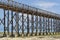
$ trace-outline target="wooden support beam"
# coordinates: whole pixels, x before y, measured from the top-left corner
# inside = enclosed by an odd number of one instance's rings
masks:
[[[43,36],[44,34],[45,28],[44,30],[45,24],[44,25],[45,22],[45,18],[43,16]]]
[[[11,36],[13,37],[14,36],[13,31],[13,11],[11,11]]]
[[[19,13],[16,13],[16,33],[15,37],[18,37],[19,35]]]
[[[7,30],[8,34],[7,32],[7,37],[9,37],[9,11],[8,9],[7,16],[8,16],[7,19]]]
[[[24,37],[24,16],[22,11],[22,37]]]
[[[38,33],[38,14],[36,17],[36,35],[35,33],[36,37]]]
[[[53,25],[52,27],[53,23],[52,18],[51,19],[51,36],[53,33],[52,34],[53,31]]]
[[[49,21],[49,17],[48,19],[48,36],[50,33],[50,25],[49,27],[50,22]]]
[[[48,33],[48,19],[46,17],[46,36]]]
[[[32,13],[31,18],[31,26],[32,30],[30,31],[32,31],[31,35],[33,36],[34,32],[34,13]]]
[[[29,14],[27,14],[27,35],[29,36],[30,35],[29,32]]]
[[[6,20],[5,16],[6,18],[5,9],[3,9],[4,13],[4,33],[3,35],[5,38],[6,34]]]
[[[39,30],[40,29],[39,35],[41,35],[42,27],[41,20],[41,16],[39,17],[40,21],[39,19],[40,24],[39,22],[40,26]]]

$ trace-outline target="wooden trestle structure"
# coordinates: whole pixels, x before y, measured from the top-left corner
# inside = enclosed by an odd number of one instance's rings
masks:
[[[11,0],[8,4],[8,1],[2,0],[0,0],[0,8],[2,8],[4,13],[2,14],[5,16],[1,16],[4,18],[0,18],[1,24],[0,22],[0,26],[2,23],[4,28],[4,32],[3,36],[15,36],[13,35],[18,36],[32,36],[37,35],[35,36],[40,35],[50,35],[58,33],[60,34],[59,31],[60,33],[60,15],[58,14],[57,14],[50,12],[40,9],[36,8],[26,5],[12,1]],[[11,29],[10,30],[10,28],[11,28]]]

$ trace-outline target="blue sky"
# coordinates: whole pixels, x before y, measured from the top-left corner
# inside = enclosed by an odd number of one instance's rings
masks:
[[[39,8],[45,10],[50,11],[55,13],[60,14],[60,0],[15,0],[13,1],[17,1],[17,2],[29,5],[33,7]]]

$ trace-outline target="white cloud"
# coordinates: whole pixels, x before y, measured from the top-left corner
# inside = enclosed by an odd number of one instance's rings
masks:
[[[59,5],[58,3],[50,2],[39,2],[41,3],[37,3],[36,5],[41,7],[44,8],[49,8]]]

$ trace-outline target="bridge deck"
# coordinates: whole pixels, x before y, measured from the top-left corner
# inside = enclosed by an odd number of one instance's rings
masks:
[[[9,9],[10,10],[18,12],[22,12],[30,14],[34,13],[34,15],[37,15],[45,17],[52,18],[60,19],[60,15],[58,15],[58,14],[47,11],[40,9],[36,8],[26,5],[12,1],[11,0],[8,4],[8,1],[2,0],[3,1],[0,0],[0,8],[3,8],[7,10]]]

